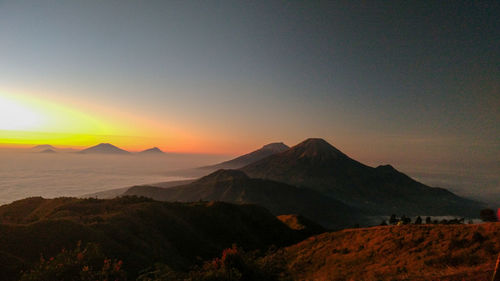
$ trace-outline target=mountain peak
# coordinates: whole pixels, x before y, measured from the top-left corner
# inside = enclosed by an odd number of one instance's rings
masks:
[[[380,165],[376,167],[377,169],[382,170],[392,171],[396,170],[392,165],[388,164],[384,165]]]
[[[323,139],[319,138],[309,138],[289,149],[292,151],[300,157],[300,158],[305,157],[325,157],[342,158],[346,158],[347,156],[339,150],[333,146]]]
[[[269,150],[280,152],[284,151],[290,148],[282,142],[276,142],[274,143],[270,143],[265,145],[260,149]]]
[[[322,138],[308,138],[297,145],[311,146],[320,147],[334,147]]]
[[[117,147],[109,143],[101,143],[95,146],[98,147]]]
[[[157,147],[152,147],[154,148],[150,148],[142,151],[139,153],[152,154],[163,154],[164,152],[160,149]]]

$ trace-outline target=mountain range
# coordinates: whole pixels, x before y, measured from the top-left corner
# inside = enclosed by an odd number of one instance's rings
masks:
[[[299,187],[314,190],[371,214],[388,215],[395,213],[409,215],[455,215],[472,217],[477,216],[479,210],[483,207],[480,203],[460,197],[443,188],[430,187],[416,181],[389,165],[380,166],[373,168],[352,159],[324,140],[311,138],[306,140],[283,152],[272,155],[241,168],[249,177],[272,180],[285,183]]]
[[[445,189],[427,186],[410,178],[389,165],[380,166],[373,168],[354,160],[324,140],[309,139],[281,152],[276,152],[236,170],[220,170],[187,184],[165,188],[154,186],[134,186],[122,194],[143,196],[163,201],[180,201],[185,202],[203,200],[212,200],[236,203],[249,203],[258,204],[267,208],[275,215],[290,213],[296,213],[319,223],[325,227],[332,228],[347,227],[355,224],[369,225],[379,218],[393,214],[412,216],[420,215],[437,216],[446,215],[470,217],[476,217],[483,205],[478,202],[457,196]],[[278,145],[278,150],[284,149],[283,145]]]
[[[290,148],[279,144],[266,155],[255,153],[231,163],[238,169],[219,169],[199,179],[140,186],[103,193],[98,196],[120,196],[109,200],[66,198],[44,199],[40,197],[27,198],[0,207],[0,280],[18,280],[24,270],[75,270],[73,261],[49,268],[51,257],[75,247],[79,241],[99,244],[109,259],[122,259],[130,281],[146,271],[152,279],[138,277],[139,281],[180,280],[283,280],[484,280],[490,278],[500,246],[500,224],[460,225],[419,224],[346,229],[325,233],[329,230],[369,224],[370,216],[407,215],[449,215],[477,217],[482,204],[456,195],[442,188],[430,187],[414,180],[389,165],[370,167],[351,158],[322,139],[308,139]],[[85,150],[89,153],[129,153],[110,144],[101,144]],[[263,278],[250,278],[254,272],[261,272]],[[85,268],[77,267],[76,272],[87,272]],[[205,279],[193,278],[202,275]]]

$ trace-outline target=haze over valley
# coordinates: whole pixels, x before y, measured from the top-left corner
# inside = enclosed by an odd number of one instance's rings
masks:
[[[221,168],[241,168],[255,161],[287,149],[283,143],[272,143],[247,154],[233,158],[227,155],[208,154],[165,153],[158,149],[148,149],[128,154],[119,151],[117,155],[109,152],[81,155],[80,151],[87,149],[64,149],[49,145],[41,145],[23,149],[0,149],[0,177],[0,205],[30,196],[43,196],[49,198],[61,196],[79,196],[136,185],[157,183],[187,179],[194,179]],[[396,168],[413,178],[430,186],[444,187],[457,194],[492,204],[499,201],[500,168],[493,163],[477,167],[458,164],[454,167],[433,163],[406,163],[402,161]],[[367,163],[377,167],[376,161],[372,160]],[[47,148],[56,153],[48,153]],[[278,148],[271,151],[271,147]],[[388,163],[377,163],[383,165]]]
[[[73,152],[43,153],[33,152],[29,149],[24,151],[9,152],[4,150],[0,152],[0,204],[9,203],[16,200],[31,196],[43,196],[49,198],[64,196],[78,196],[110,189],[120,188],[140,184],[162,182],[190,178],[188,173],[176,176],[176,170],[202,166],[220,161],[228,156],[213,155],[179,154],[159,155],[137,155],[81,154]]]

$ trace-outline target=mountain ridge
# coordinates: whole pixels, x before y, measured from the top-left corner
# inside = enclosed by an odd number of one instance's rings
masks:
[[[264,207],[269,210],[275,215],[281,215],[297,213],[326,227],[336,229],[351,226],[357,223],[364,224],[364,218],[358,210],[343,203],[313,190],[300,188],[283,183],[269,180],[250,178],[244,172],[237,170],[219,170],[186,185],[163,188],[148,186],[136,186],[127,190],[124,195],[142,196],[161,201],[181,202],[212,201],[212,200],[240,204],[256,204]]]
[[[261,148],[246,154],[237,157],[233,159],[216,164],[202,167],[200,169],[208,170],[229,169],[237,169],[271,155],[282,152],[290,148],[282,142],[273,142],[275,143],[270,143],[263,146]]]

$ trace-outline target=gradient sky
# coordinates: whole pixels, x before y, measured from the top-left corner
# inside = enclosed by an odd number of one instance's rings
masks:
[[[308,137],[322,137],[350,155],[365,160],[405,159],[493,161],[500,160],[500,1],[246,1],[43,1],[0,1],[0,102],[14,103],[25,109],[12,112],[30,112],[32,120],[0,122],[0,142],[13,144],[50,143],[83,146],[106,140],[130,149],[140,149],[155,145],[167,150],[235,154],[245,152],[272,141],[283,141],[291,146]],[[0,113],[4,121],[11,115]]]

